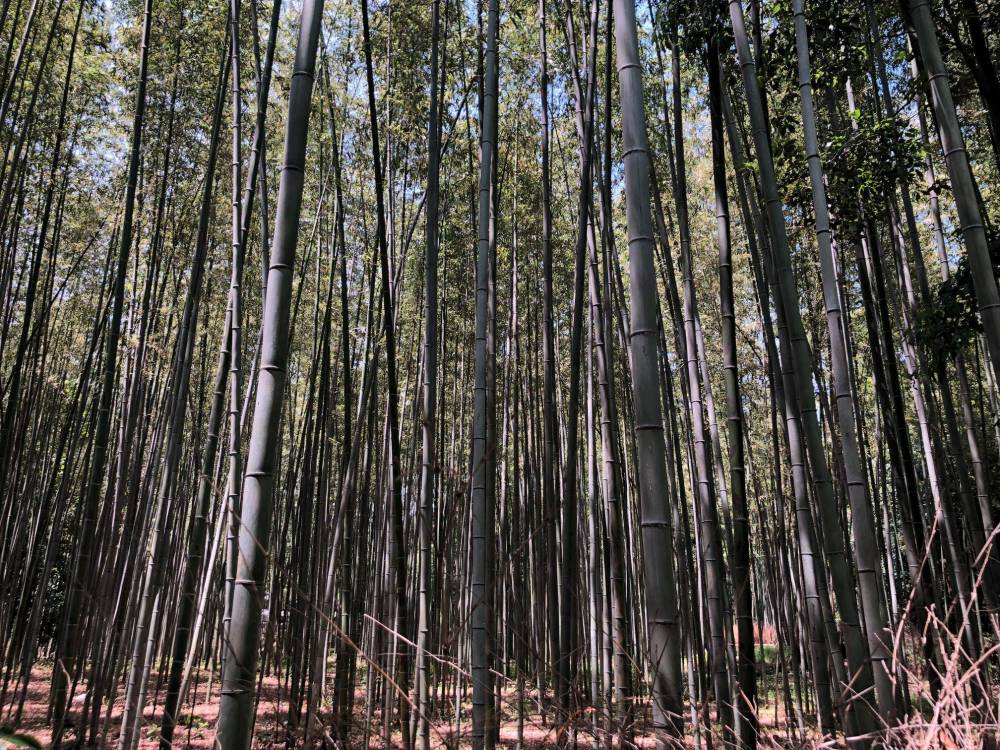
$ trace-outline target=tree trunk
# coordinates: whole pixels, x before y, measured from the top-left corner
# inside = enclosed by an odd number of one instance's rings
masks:
[[[658,747],[663,748],[682,734],[680,655],[681,635],[678,628],[677,600],[674,585],[674,558],[672,520],[668,502],[662,406],[660,400],[659,347],[657,337],[657,304],[650,205],[648,148],[634,4],[621,0],[613,0],[619,77],[629,249],[629,271],[631,295],[631,351],[640,501],[648,635],[648,654],[652,667],[653,729]]]
[[[239,542],[239,561],[233,596],[232,621],[226,637],[231,644],[231,658],[225,662],[216,743],[223,750],[248,750],[253,727],[253,698],[262,602],[261,593],[267,559],[272,499],[281,428],[281,415],[289,346],[288,338],[294,262],[304,181],[305,155],[314,68],[322,15],[323,0],[306,0],[303,8],[289,100],[284,156],[279,190],[274,241],[263,318],[261,365],[256,376],[256,402],[248,452]]]
[[[707,54],[717,237],[719,254],[720,300],[727,413],[728,441],[733,519],[732,526],[732,545],[730,549],[738,646],[737,681],[739,693],[734,704],[739,735],[739,746],[745,750],[755,750],[757,741],[756,674],[750,573],[750,518],[747,504],[744,453],[744,429],[743,408],[740,391],[736,338],[737,334],[733,294],[733,269],[726,165],[718,35],[714,34],[709,37]]]

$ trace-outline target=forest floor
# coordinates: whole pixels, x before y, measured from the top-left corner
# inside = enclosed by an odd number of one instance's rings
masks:
[[[192,684],[174,743],[176,747],[194,750],[211,750],[218,711],[219,687],[217,678],[210,682],[205,672]],[[253,747],[260,750],[284,745],[288,705],[286,688],[273,676],[263,679],[259,697],[256,728]],[[51,676],[51,663],[41,663],[33,670],[21,723],[16,729],[18,736],[39,747],[49,748],[49,728],[47,722],[47,709]],[[525,748],[535,750],[557,746],[556,728],[539,713],[534,693],[526,693],[523,735]],[[362,688],[355,694],[354,721],[347,748],[386,748],[378,710],[371,719],[370,732],[365,732],[366,694]],[[443,750],[462,750],[471,747],[470,705],[464,705],[458,729],[453,719],[431,726],[431,747]],[[149,687],[149,701],[144,713],[145,722],[139,744],[139,750],[157,750],[163,691],[158,676],[152,675]],[[772,701],[763,702],[760,713],[762,735],[769,740],[761,745],[793,747],[798,743],[789,744],[785,733],[783,708]],[[500,748],[516,748],[518,739],[518,724],[516,696],[512,683],[501,695]],[[594,718],[593,709],[588,709],[578,723],[578,748],[596,747],[592,730]],[[112,713],[104,747],[115,747],[121,715],[122,695],[118,696]],[[74,719],[83,708],[84,692],[78,688],[71,713]],[[635,742],[638,748],[653,747],[653,739],[638,730]],[[0,730],[0,748],[18,745]],[[392,737],[392,747],[402,747],[398,731]],[[775,678],[772,672],[765,678],[765,683]],[[689,738],[688,746],[695,747],[694,738]]]

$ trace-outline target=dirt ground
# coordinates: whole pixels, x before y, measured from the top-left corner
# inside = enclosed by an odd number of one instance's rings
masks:
[[[212,750],[218,712],[219,686],[217,676],[211,679],[207,671],[194,675],[182,715],[182,724],[175,733],[174,746],[194,750]],[[253,748],[263,749],[285,744],[285,725],[288,707],[285,687],[273,676],[263,680],[258,701]],[[34,668],[20,725],[9,729],[45,748],[50,748],[50,733],[46,718],[52,666],[42,664]],[[381,749],[386,747],[378,710],[372,716],[370,730],[366,732],[367,696],[361,688],[355,695],[354,720],[349,741],[343,747]],[[462,750],[471,747],[470,703],[463,706],[460,726],[455,727],[453,710],[448,720],[431,726],[431,747],[442,750]],[[526,750],[555,747],[557,728],[540,716],[533,694],[526,696],[523,737]],[[147,703],[139,745],[140,750],[158,750],[159,723],[162,711],[163,687],[155,674],[150,680]],[[499,740],[502,748],[517,748],[518,724],[515,690],[511,687],[502,692]],[[774,741],[784,734],[783,711],[773,705],[765,705],[761,711],[761,733]],[[598,715],[592,708],[586,708],[579,714],[577,748],[598,748],[592,728]],[[116,747],[123,695],[119,694],[106,727],[102,747]],[[83,707],[83,691],[78,689],[73,702],[70,721],[75,720]],[[639,748],[653,747],[653,739],[638,731],[634,741]],[[402,747],[402,741],[397,729],[392,739],[392,747]],[[74,740],[73,729],[67,732],[64,742]],[[0,749],[6,745],[0,734]],[[694,748],[694,737],[687,743]]]

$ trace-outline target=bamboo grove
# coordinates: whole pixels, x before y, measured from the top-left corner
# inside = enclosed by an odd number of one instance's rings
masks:
[[[995,747],[1000,666],[1000,547],[994,541],[1000,488],[1000,237],[994,224],[1000,175],[1000,4],[991,0],[450,0],[105,0],[0,0],[0,740],[19,735],[53,747],[526,748]]]

